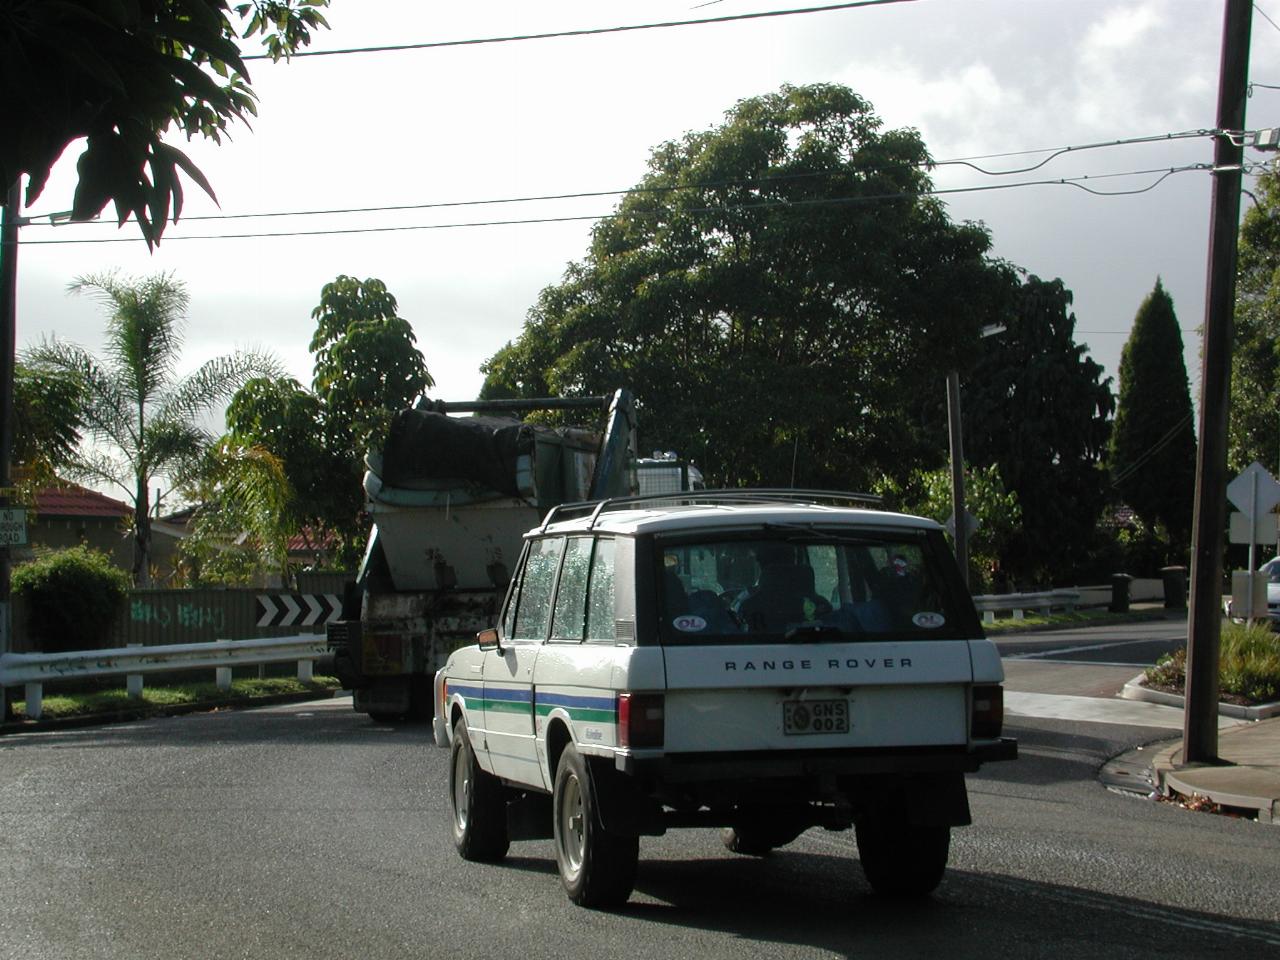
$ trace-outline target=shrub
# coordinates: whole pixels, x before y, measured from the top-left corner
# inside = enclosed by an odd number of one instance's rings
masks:
[[[115,619],[127,597],[131,584],[128,574],[113,565],[106,554],[84,546],[52,552],[15,568],[12,580],[12,592],[26,603],[28,625],[39,651],[56,652],[101,648],[107,645]]]
[[[1226,623],[1222,626],[1219,664],[1220,692],[1253,703],[1280,701],[1280,636],[1271,630],[1268,624],[1248,624]],[[1157,664],[1146,671],[1147,681],[1152,686],[1182,691],[1185,686],[1186,650],[1179,650],[1162,658]]]

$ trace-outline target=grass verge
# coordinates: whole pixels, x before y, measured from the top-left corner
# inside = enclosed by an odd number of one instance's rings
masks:
[[[1222,627],[1219,663],[1220,697],[1222,701],[1248,706],[1280,701],[1280,635],[1272,631],[1268,625],[1224,622]],[[1146,670],[1146,682],[1150,688],[1183,695],[1186,681],[1186,650],[1179,650],[1161,658],[1156,665]]]
[[[64,692],[42,698],[42,719],[61,719],[123,713],[144,715],[163,712],[177,708],[197,706],[246,705],[255,700],[308,693],[323,696],[341,688],[338,679],[317,675],[310,684],[286,677],[233,679],[230,691],[221,691],[213,681],[169,686],[145,685],[141,699],[130,698],[124,687],[82,692]],[[18,699],[13,705],[14,714],[25,718],[26,702]]]

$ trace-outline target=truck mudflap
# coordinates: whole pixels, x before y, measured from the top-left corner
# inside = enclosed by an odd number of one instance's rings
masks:
[[[327,646],[334,659],[333,669],[335,674],[345,689],[355,688],[364,682],[357,654],[361,643],[361,625],[359,620],[342,620],[327,624],[326,629]]]

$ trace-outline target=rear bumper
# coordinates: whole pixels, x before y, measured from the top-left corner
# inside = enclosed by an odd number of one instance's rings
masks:
[[[941,748],[937,747],[876,749],[744,752],[703,752],[649,756],[617,755],[616,767],[624,773],[649,780],[675,784],[750,779],[763,779],[872,774],[963,773],[977,771],[982,763],[1017,759],[1017,741],[1011,738],[978,742],[971,747]]]

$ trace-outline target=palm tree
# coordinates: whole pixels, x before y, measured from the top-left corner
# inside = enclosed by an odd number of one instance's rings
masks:
[[[28,503],[32,491],[53,481],[57,471],[74,462],[83,427],[81,386],[78,378],[63,371],[19,361],[15,365],[14,400],[14,420],[15,434],[12,454],[14,481],[22,492],[18,498]]]
[[[79,453],[73,472],[82,480],[120,487],[132,501],[134,546],[133,576],[136,586],[149,586],[151,482],[163,474],[174,486],[199,467],[202,456],[215,439],[199,422],[210,410],[223,403],[251,376],[281,376],[281,365],[270,355],[239,351],[207,361],[189,375],[177,374],[189,301],[185,285],[169,273],[143,278],[121,278],[115,272],[78,278],[69,287],[69,293],[92,293],[108,311],[104,360],[100,361],[80,346],[50,339],[28,352],[31,362],[73,374],[81,381],[84,393],[83,424],[94,446]]]

